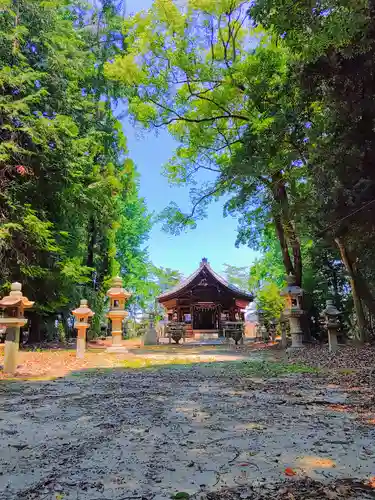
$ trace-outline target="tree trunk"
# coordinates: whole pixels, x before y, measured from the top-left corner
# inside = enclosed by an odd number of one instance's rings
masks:
[[[283,254],[284,264],[288,275],[291,274],[287,260],[291,263],[290,253],[288,247],[291,247],[293,256],[292,271],[296,278],[296,286],[302,286],[302,259],[300,243],[297,236],[293,220],[291,218],[289,202],[287,191],[281,172],[277,172],[272,177],[272,191],[274,199],[279,207],[279,215],[275,217],[274,216],[276,228]],[[275,221],[278,217],[278,223]]]
[[[283,260],[284,265],[287,275],[294,274],[294,267],[290,255],[288,246],[285,235],[284,229],[279,217],[280,216],[274,216],[274,222],[281,249]]]
[[[335,237],[335,242],[338,247],[343,262],[348,273],[351,287],[354,306],[357,318],[358,325],[359,329],[359,336],[358,340],[363,343],[367,340],[367,326],[362,304],[361,299],[358,293],[357,280],[357,275],[355,269],[345,246],[344,242],[339,237]]]
[[[356,265],[353,264],[353,268],[355,272],[357,289],[358,293],[362,300],[366,305],[370,313],[375,316],[375,300],[368,286],[366,281],[363,277],[362,273],[358,270]]]
[[[29,334],[27,342],[29,344],[39,343],[41,340],[41,332],[40,330],[41,326],[40,317],[38,313],[34,311],[28,313],[28,317],[30,324],[29,330]]]

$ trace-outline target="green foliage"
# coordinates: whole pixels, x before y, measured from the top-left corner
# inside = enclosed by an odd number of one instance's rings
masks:
[[[268,230],[270,224],[276,225],[286,251],[282,253],[286,273],[294,272],[300,283],[302,275],[298,233],[293,220],[293,203],[300,203],[304,195],[302,191],[306,170],[301,158],[305,149],[305,125],[308,115],[300,99],[301,92],[290,77],[292,63],[289,49],[282,43],[276,43],[260,30],[252,29],[242,2],[190,1],[187,9],[180,8],[170,0],[163,7],[156,1],[148,12],[135,15],[125,22],[129,43],[129,51],[116,57],[105,67],[108,77],[129,86],[125,92],[131,114],[147,128],[166,126],[179,145],[164,171],[172,184],[191,184],[191,213],[183,213],[176,204],[170,204],[161,215],[166,220],[165,229],[177,233],[187,228],[194,228],[197,220],[205,216],[208,203],[224,195],[228,195],[224,213],[239,216],[239,233],[237,242],[259,249],[263,232]]]
[[[257,305],[264,313],[264,317],[266,321],[278,320],[282,312],[285,307],[285,303],[284,299],[280,295],[280,290],[275,283],[265,283],[256,293],[256,297]]]
[[[224,264],[224,275],[226,279],[230,284],[234,285],[240,289],[245,291],[249,289],[249,267],[245,266],[239,267],[227,264]]]
[[[187,500],[191,497],[190,496],[188,493],[184,492],[179,492],[171,496],[172,499],[177,500]]]
[[[292,74],[299,89],[301,102],[309,114],[308,127],[305,134],[304,158],[309,170],[305,180],[309,195],[302,208],[298,208],[299,222],[321,250],[322,259],[318,275],[327,274],[334,277],[333,292],[337,303],[346,302],[348,278],[343,288],[338,283],[343,279],[337,261],[342,258],[349,278],[357,317],[360,324],[360,337],[362,341],[366,327],[363,307],[374,317],[375,313],[374,302],[375,278],[373,270],[373,221],[375,210],[375,179],[373,170],[374,152],[374,140],[371,132],[375,117],[373,102],[374,90],[374,8],[371,2],[359,1],[342,2],[331,0],[315,4],[257,0],[249,10],[254,21],[269,29],[274,40],[282,40],[283,45],[287,46],[293,59]],[[310,275],[310,284],[315,277]],[[341,288],[339,297],[337,292]]]
[[[320,281],[326,279],[341,303],[345,302],[348,279],[343,278],[342,267],[336,263],[341,258],[349,275],[357,317],[361,317],[361,301],[375,315],[373,295],[375,277],[372,264],[374,201],[375,196],[373,123],[375,118],[373,102],[374,88],[374,10],[371,3],[331,0],[314,4],[284,1],[255,0],[247,13],[241,1],[190,0],[183,8],[171,0],[155,1],[149,12],[136,15],[125,21],[130,50],[118,54],[105,67],[106,75],[123,86],[130,114],[147,128],[166,127],[179,144],[165,171],[171,183],[191,185],[191,211],[184,213],[173,203],[161,214],[166,220],[165,228],[176,233],[196,226],[196,221],[205,216],[207,203],[226,194],[225,214],[235,215],[239,220],[238,244],[245,244],[264,253],[251,271],[251,283],[274,279],[279,287],[285,274],[294,274],[298,285],[305,284],[308,290],[308,301],[316,300],[320,307],[329,294]],[[275,234],[280,251],[270,244]],[[363,275],[370,279],[370,287]]]
[[[59,342],[64,343],[66,343],[66,334],[65,330],[64,325],[60,320],[58,323],[58,338]]]
[[[182,280],[183,276],[179,271],[168,268],[157,267],[152,264],[149,264],[147,285],[148,294],[144,295],[146,302],[145,306],[146,310],[150,310],[154,311],[159,319],[163,318],[165,311],[157,302],[156,298],[161,294],[172,288]]]
[[[111,276],[118,273],[117,254],[127,283],[143,273],[142,266],[147,257],[142,249],[150,225],[144,202],[138,198],[136,169],[127,158],[126,142],[121,125],[111,109],[120,89],[105,79],[103,72],[103,64],[124,47],[116,1],[103,1],[101,9],[93,9],[73,0],[40,2],[36,0],[18,0],[2,4],[0,21],[0,287],[5,288],[13,280],[22,281],[26,294],[36,302],[35,310],[31,313],[31,340],[40,339],[42,324],[48,325],[50,316],[60,313],[65,316],[85,296],[96,313],[93,322],[93,334],[99,332],[105,306],[105,292]],[[131,273],[123,267],[124,258],[132,269]]]

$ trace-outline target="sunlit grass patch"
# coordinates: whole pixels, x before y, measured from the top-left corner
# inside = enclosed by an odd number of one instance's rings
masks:
[[[149,368],[172,367],[181,366],[185,365],[190,366],[200,361],[193,358],[188,358],[174,357],[166,359],[160,358],[140,358],[125,360],[121,362],[121,368],[132,369]]]
[[[247,361],[241,361],[233,363],[220,363],[222,369],[226,369],[226,371],[233,371],[242,376],[255,376],[268,378],[287,375],[306,373],[319,373],[318,369],[299,363],[291,364],[282,362],[266,360],[249,360]]]

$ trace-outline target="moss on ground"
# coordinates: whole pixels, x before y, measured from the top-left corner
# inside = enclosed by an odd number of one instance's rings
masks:
[[[135,358],[137,359],[123,360],[116,366],[108,368],[96,368],[73,372],[72,376],[80,377],[110,374],[114,370],[173,370],[190,369],[209,370],[211,375],[222,376],[233,376],[269,378],[296,374],[311,373],[318,373],[319,370],[300,363],[291,364],[277,361],[263,360],[235,361],[225,362],[227,361],[216,362],[213,360],[203,362],[191,359],[181,358],[164,359],[142,358]]]

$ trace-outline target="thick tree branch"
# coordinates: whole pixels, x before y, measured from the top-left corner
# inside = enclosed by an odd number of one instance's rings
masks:
[[[166,111],[175,115],[175,117],[165,121],[158,124],[153,125],[158,128],[164,126],[166,126],[176,121],[183,121],[189,123],[195,123],[214,122],[221,119],[235,119],[243,121],[250,121],[247,117],[240,115],[235,114],[221,115],[217,115],[212,117],[198,118],[189,118],[181,115],[175,111],[167,107],[156,101],[152,98],[148,96],[148,100],[157,106]]]

